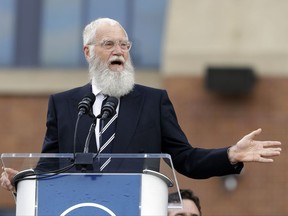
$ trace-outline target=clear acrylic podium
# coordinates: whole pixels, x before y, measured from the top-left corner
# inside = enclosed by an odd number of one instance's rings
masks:
[[[28,153],[19,154],[7,153],[1,154],[1,162],[4,167],[15,169],[20,172],[14,178],[17,193],[16,198],[16,215],[29,215],[38,216],[53,215],[70,216],[75,215],[79,216],[96,215],[110,216],[119,215],[147,215],[167,216],[168,208],[182,208],[182,201],[179,192],[179,188],[170,155],[166,154],[102,154],[98,155],[94,154],[50,154]],[[174,192],[178,192],[179,201],[168,206],[168,194]]]

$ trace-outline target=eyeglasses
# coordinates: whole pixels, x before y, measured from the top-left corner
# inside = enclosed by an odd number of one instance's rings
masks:
[[[128,41],[117,41],[109,40],[105,40],[102,42],[89,43],[88,45],[99,45],[106,50],[111,50],[117,45],[119,45],[122,50],[126,52],[127,52],[131,49],[132,45],[132,42]]]

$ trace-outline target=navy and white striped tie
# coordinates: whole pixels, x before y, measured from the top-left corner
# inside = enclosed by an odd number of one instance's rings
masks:
[[[116,124],[117,122],[118,113],[117,112],[110,118],[108,118],[100,121],[100,126],[101,125],[100,129],[99,138],[101,146],[100,147],[99,153],[111,153],[112,151],[113,142],[115,137]],[[111,159],[111,157],[110,157],[101,165],[100,170],[101,171],[110,163]],[[102,125],[101,124],[103,124],[103,128],[102,129]],[[104,100],[103,105],[105,102]]]

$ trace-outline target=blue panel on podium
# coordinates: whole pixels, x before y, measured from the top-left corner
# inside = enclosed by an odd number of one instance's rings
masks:
[[[140,215],[139,204],[140,206],[141,175],[105,174],[101,175],[97,174],[82,174],[62,174],[44,179],[39,179],[37,187],[38,211],[37,215],[46,216],[44,215],[76,216],[99,215],[103,216],[118,215]],[[51,203],[55,203],[52,206]]]

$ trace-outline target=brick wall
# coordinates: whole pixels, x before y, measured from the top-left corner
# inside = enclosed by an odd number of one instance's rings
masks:
[[[41,148],[45,131],[45,123],[47,110],[48,96],[1,96],[0,99],[0,153],[32,153],[34,152],[39,153],[41,150]],[[11,194],[1,188],[0,191],[0,208],[14,208],[15,206],[13,198]]]
[[[178,175],[179,184],[181,188],[190,188],[196,192],[200,197],[202,203],[203,215],[207,216],[224,215],[230,216],[234,215],[265,216],[288,215],[288,175],[285,164],[287,164],[288,160],[286,153],[288,114],[288,102],[286,98],[288,94],[288,78],[263,78],[258,80],[253,90],[250,94],[237,97],[227,97],[218,95],[208,91],[205,88],[204,81],[202,78],[180,77],[173,77],[165,80],[165,85],[176,110],[179,122],[192,145],[206,148],[216,148],[231,145],[238,141],[240,138],[251,131],[260,127],[263,129],[262,134],[257,138],[260,140],[278,140],[283,143],[281,156],[277,158],[273,164],[264,164],[254,163],[246,164],[242,174],[236,177],[238,182],[237,188],[233,191],[227,191],[224,186],[224,181],[226,178],[215,177],[207,180],[194,180]]]

